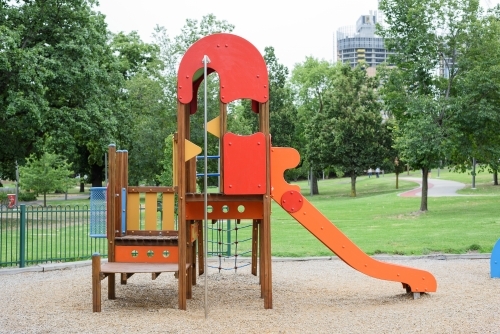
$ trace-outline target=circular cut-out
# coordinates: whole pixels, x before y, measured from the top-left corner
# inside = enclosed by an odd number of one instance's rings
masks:
[[[164,250],[162,254],[164,258],[166,258],[170,256],[170,252],[168,250]]]
[[[239,205],[237,210],[239,211],[237,212],[243,213],[245,210],[245,206],[241,205]]]
[[[152,257],[154,256],[154,251],[152,250],[148,250],[147,252],[147,256],[151,258]]]
[[[210,205],[207,206],[207,211],[208,213],[212,213],[213,211],[213,207]]]
[[[226,205],[225,204],[222,208],[223,213],[225,213],[229,212],[229,207]]]
[[[133,250],[131,253],[132,257],[137,257],[139,253],[138,252],[137,250]]]

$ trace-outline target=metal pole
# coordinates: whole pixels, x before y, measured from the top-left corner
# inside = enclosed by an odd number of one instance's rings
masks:
[[[107,157],[107,153],[105,153],[105,186],[107,186],[108,172],[108,166]]]
[[[476,189],[475,184],[476,167],[476,160],[477,159],[473,158],[472,175],[472,185],[471,189]]]
[[[18,205],[19,191],[19,167],[16,159],[16,194],[15,203],[16,207]]]
[[[20,246],[19,255],[20,259],[19,260],[19,267],[24,269],[25,265],[26,256],[25,254],[26,248],[25,250],[26,244],[26,205],[21,203],[20,208],[20,239],[19,248]]]
[[[229,257],[231,256],[231,221],[229,218],[226,223],[227,223],[226,228],[227,229],[226,233],[226,244],[227,242],[226,249],[226,256]]]
[[[208,163],[207,153],[208,147],[207,143],[208,139],[207,133],[207,125],[208,121],[207,110],[207,64],[211,61],[205,54],[202,61],[204,65],[204,224],[205,222],[204,231],[205,236],[204,241],[205,245],[204,250],[204,256],[205,260],[204,263],[205,285],[205,294],[204,303],[205,319],[208,315],[208,288],[207,284],[208,268],[207,264],[208,256],[208,216],[207,212],[208,204],[208,195],[207,191],[208,185],[208,181],[207,177],[208,169],[207,165]]]

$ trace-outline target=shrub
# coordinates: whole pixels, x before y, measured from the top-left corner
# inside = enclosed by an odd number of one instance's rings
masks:
[[[35,193],[33,192],[20,192],[19,195],[18,201],[28,202],[29,201],[36,201],[37,199],[37,197]]]
[[[0,190],[0,206],[5,205],[7,205],[9,202],[9,198],[7,197],[7,193],[1,192]]]

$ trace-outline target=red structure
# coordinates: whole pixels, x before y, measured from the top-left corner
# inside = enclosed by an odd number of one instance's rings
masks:
[[[178,308],[184,310],[187,306],[187,299],[193,298],[192,289],[198,275],[204,275],[203,219],[206,211],[203,194],[196,192],[196,157],[202,150],[190,141],[190,116],[196,112],[196,94],[203,77],[204,70],[202,61],[207,55],[210,60],[208,73],[218,72],[220,80],[220,115],[206,126],[209,132],[218,137],[221,163],[219,193],[208,194],[208,222],[215,219],[249,219],[253,221],[252,238],[252,274],[258,276],[265,309],[272,309],[271,225],[271,198],[277,203],[333,252],[354,269],[373,277],[402,283],[406,291],[416,293],[437,291],[436,279],[426,271],[377,261],[366,255],[333,224],[302,196],[298,187],[288,184],[283,177],[285,170],[296,167],[301,159],[298,152],[291,148],[272,147],[269,126],[269,102],[268,75],[266,65],[258,50],[246,40],[232,34],[216,34],[201,39],[188,49],[181,62],[178,74],[178,127],[174,139],[174,185],[170,187],[128,187],[128,153],[109,146],[109,176],[107,212],[108,263],[101,264],[98,256],[93,257],[93,304],[95,313],[101,311],[100,281],[108,276],[108,299],[115,299],[115,273],[121,273],[121,284],[126,284],[127,278],[136,273],[150,273],[154,279],[163,272],[176,272],[178,279]],[[252,109],[258,114],[259,131],[249,136],[241,136],[227,132],[227,103],[239,99],[252,99]],[[158,193],[162,194],[162,222],[157,221]],[[177,198],[177,230],[174,223],[174,198]],[[145,223],[140,223],[142,214],[142,199],[145,206]]]

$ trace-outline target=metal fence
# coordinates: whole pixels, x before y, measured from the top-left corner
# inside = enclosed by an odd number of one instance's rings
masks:
[[[15,266],[22,267],[44,263],[51,263],[75,261],[90,259],[93,252],[98,252],[103,256],[107,256],[107,238],[90,238],[90,211],[88,206],[28,206],[21,204],[10,209],[4,206],[0,206],[0,267],[11,267]]]

